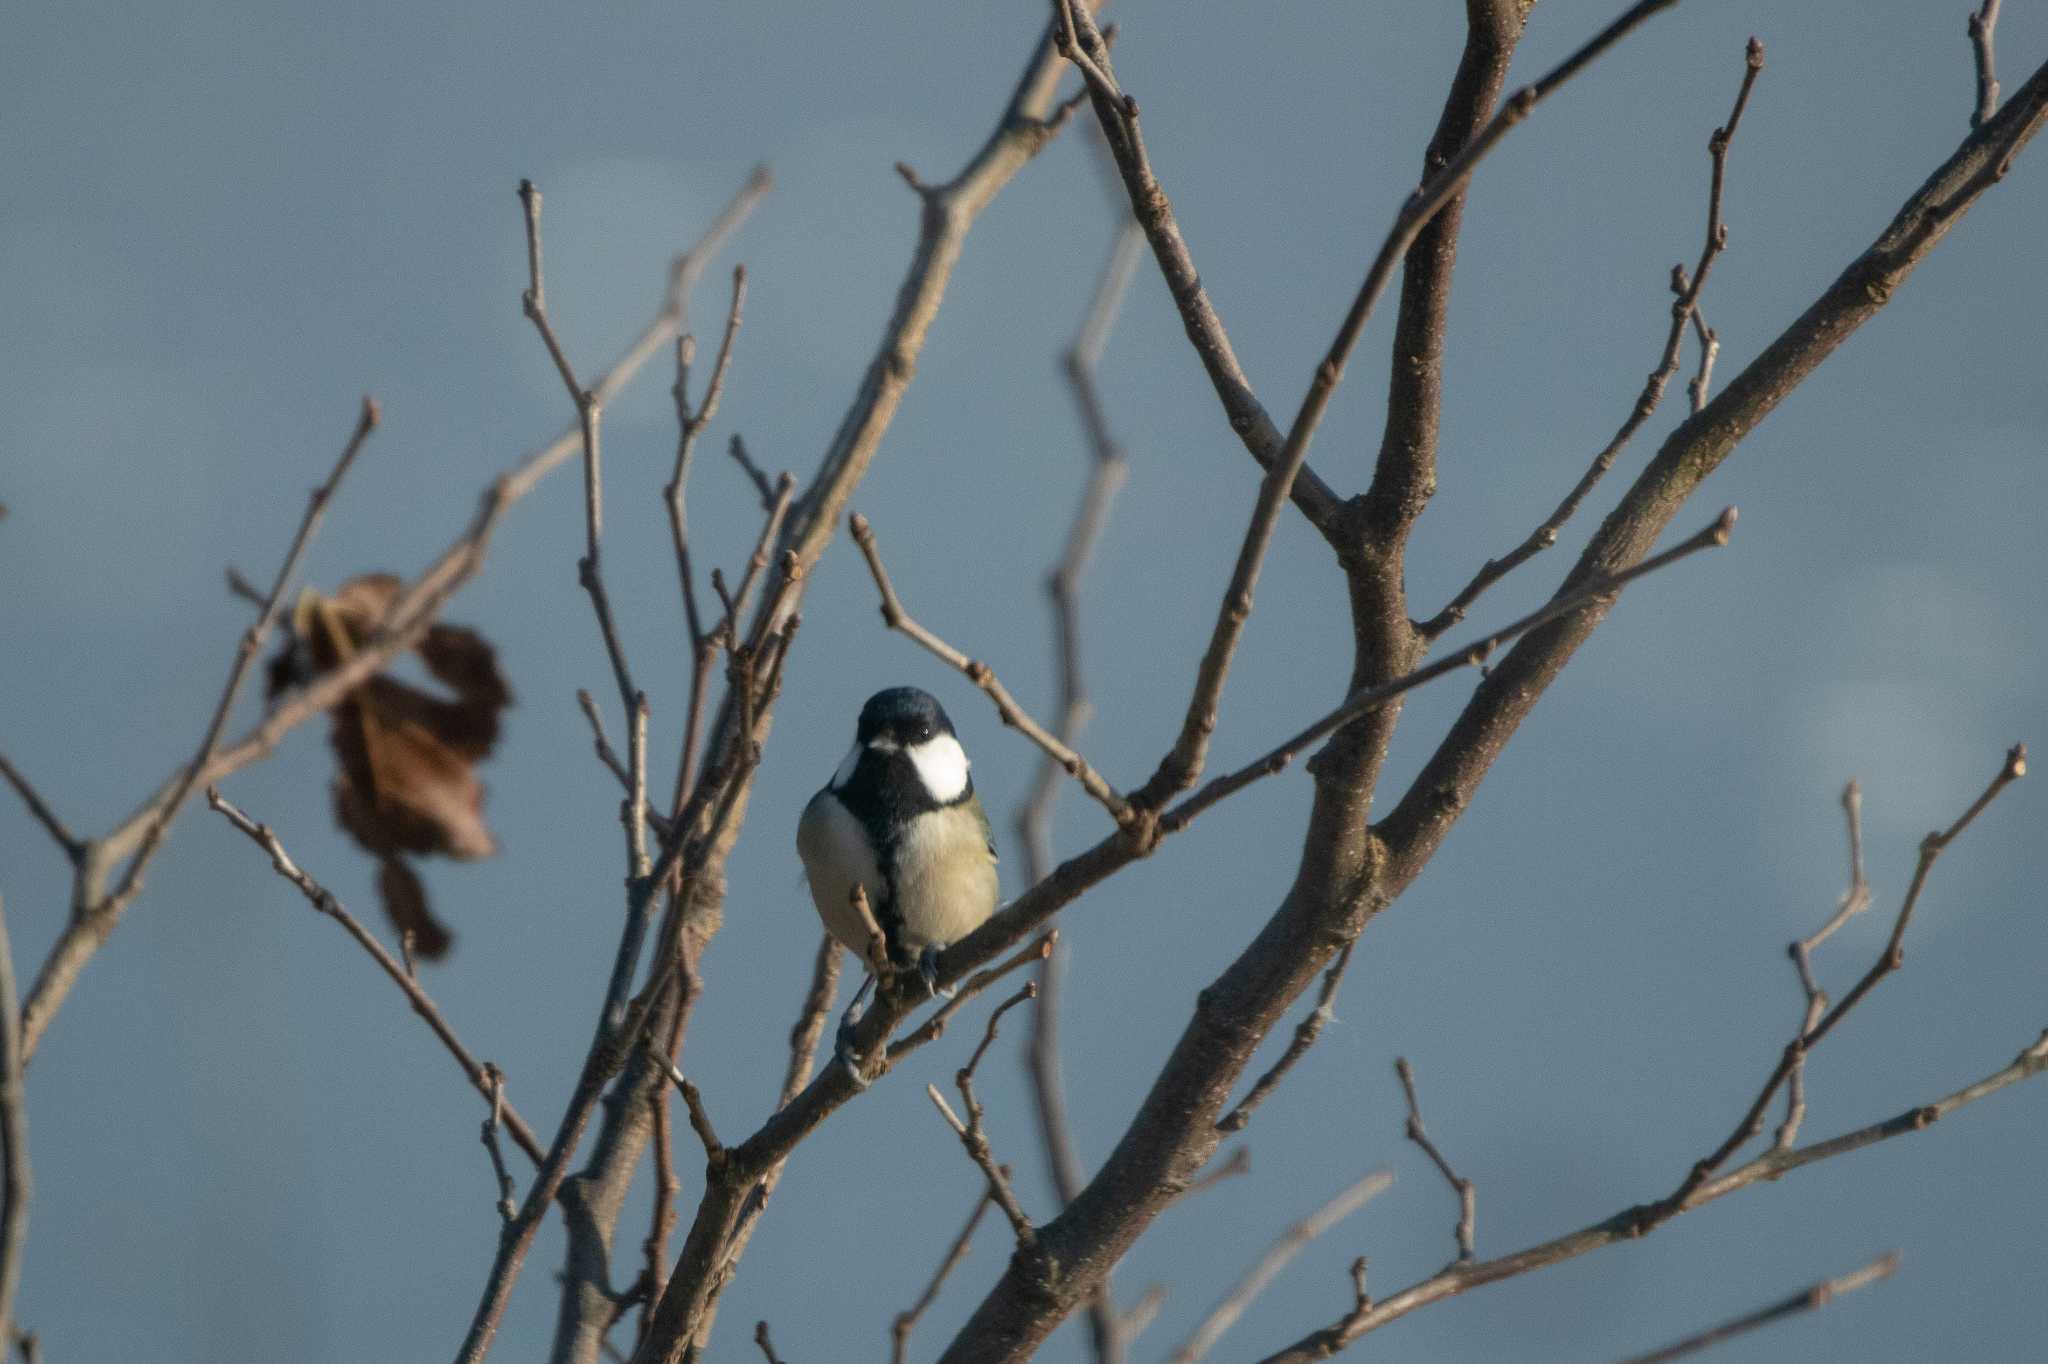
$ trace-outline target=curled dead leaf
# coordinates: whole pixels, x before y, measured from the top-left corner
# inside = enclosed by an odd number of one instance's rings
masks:
[[[488,640],[468,628],[437,623],[415,647],[428,672],[453,695],[440,696],[383,674],[371,676],[333,708],[330,741],[339,762],[332,793],[337,823],[380,863],[379,890],[387,914],[401,935],[410,935],[416,956],[432,960],[446,954],[451,934],[433,917],[423,884],[405,858],[438,854],[464,860],[492,855],[498,847],[482,815],[485,788],[473,769],[490,754],[500,731],[500,713],[511,701]],[[372,634],[400,590],[400,580],[389,574],[368,574],[351,580],[328,598],[306,589],[291,615],[285,644],[269,663],[269,695],[273,697],[343,663]]]

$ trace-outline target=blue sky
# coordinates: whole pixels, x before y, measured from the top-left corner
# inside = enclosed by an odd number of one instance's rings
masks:
[[[1042,20],[1036,7],[982,1],[917,11],[787,6],[79,5],[18,11],[0,59],[0,358],[10,417],[0,428],[0,743],[80,829],[109,827],[194,745],[244,618],[220,570],[269,571],[367,390],[386,416],[308,561],[309,582],[419,566],[455,535],[481,486],[567,416],[548,361],[521,315],[520,177],[546,191],[550,307],[572,357],[595,369],[653,310],[666,262],[762,159],[778,184],[732,249],[753,285],[731,386],[691,494],[707,560],[737,565],[755,529],[747,486],[716,450],[737,429],[764,463],[809,474],[853,393],[907,262],[918,210],[890,165],[948,177],[984,139]],[[2042,171],[2038,148],[1973,212],[1893,302],[1749,439],[1678,522],[1741,506],[1736,544],[1636,587],[1536,711],[1425,878],[1367,933],[1324,1040],[1247,1132],[1254,1170],[1166,1216],[1118,1273],[1125,1300],[1156,1279],[1172,1292],[1136,1357],[1165,1354],[1283,1226],[1381,1162],[1395,1188],[1302,1256],[1226,1337],[1219,1359],[1265,1352],[1343,1311],[1357,1253],[1383,1292],[1435,1269],[1450,1252],[1451,1198],[1401,1134],[1394,1055],[1415,1059],[1432,1132],[1479,1188],[1479,1252],[1497,1255],[1662,1193],[1736,1120],[1801,1011],[1783,944],[1822,921],[1845,882],[1838,790],[1860,778],[1878,909],[1896,907],[1920,836],[1961,810],[2015,738],[2044,739]],[[20,1312],[56,1359],[432,1359],[454,1352],[497,1234],[474,1097],[370,964],[217,819],[193,812],[51,1032],[28,1081],[37,1191]],[[1661,16],[1518,129],[1474,184],[1453,306],[1440,490],[1417,534],[1407,584],[1422,615],[1541,519],[1623,417],[1663,338],[1669,264],[1699,251],[1710,129],[1725,116],[1751,32],[1770,55],[1729,167],[1730,243],[1704,299],[1731,376],[1856,254],[1965,132],[1973,91],[1962,4],[1729,1]],[[1745,1193],[1625,1247],[1418,1314],[1372,1345],[1432,1359],[1584,1359],[1639,1350],[1900,1246],[1901,1276],[1721,1358],[2031,1357],[2048,1326],[2033,1165],[2048,1089],[2021,1087],[1920,1135]],[[1417,169],[1462,37],[1456,5],[1196,7],[1120,3],[1118,65],[1206,282],[1267,405],[1289,410]],[[1056,686],[1040,590],[1086,468],[1056,364],[1114,230],[1076,129],[1012,183],[975,229],[909,395],[858,498],[913,609],[1050,715]],[[590,754],[573,692],[609,681],[574,567],[583,534],[577,480],[559,475],[516,511],[451,615],[496,639],[519,702],[488,775],[500,859],[427,871],[459,945],[429,986],[529,1117],[550,1129],[587,1040],[618,913],[616,794]],[[1000,829],[1037,760],[963,681],[879,626],[859,558],[842,539],[819,567],[686,1058],[725,1133],[766,1113],[815,937],[791,842],[797,810],[839,759],[868,692],[913,681],[948,703]],[[1255,487],[1148,261],[1103,361],[1100,383],[1133,469],[1086,589],[1092,760],[1119,785],[1140,782],[1170,737]],[[961,1033],[843,1112],[796,1159],[727,1299],[716,1358],[744,1358],[758,1316],[793,1361],[878,1352],[977,1193],[977,1176],[918,1091],[966,1055]],[[1308,790],[1298,771],[1238,798],[1070,911],[1069,1087],[1084,1156],[1107,1151],[1205,983],[1242,947],[1290,879]],[[2042,1028],[2041,797],[2023,783],[1943,860],[1911,931],[1908,964],[1815,1060],[1810,1135],[1882,1118],[1999,1067]],[[661,503],[674,435],[664,376],[648,376],[607,415],[608,565],[667,782],[687,677]],[[1221,716],[1216,763],[1246,761],[1335,702],[1348,664],[1341,587],[1312,531],[1284,522]],[[345,900],[373,915],[372,867],[331,828],[324,743],[311,728],[227,788]],[[25,974],[63,925],[64,868],[21,810],[0,800],[0,892]],[[1313,458],[1341,492],[1359,488],[1377,443],[1389,325],[1375,320]],[[1563,537],[1473,613],[1475,633],[1539,602],[1674,418],[1674,401]],[[1052,1210],[1008,1041],[984,1081],[992,1135],[1035,1214]],[[1530,79],[1612,16],[1613,0],[1543,0],[1513,71]],[[553,1318],[551,1227],[515,1300],[498,1359],[539,1358]],[[1409,704],[1384,788],[1397,793],[1469,692],[1454,678]],[[933,1352],[1005,1262],[994,1222],[916,1337]],[[1827,945],[1819,969],[1838,993],[1880,947],[1889,917],[1871,914]],[[2009,5],[1999,35],[2008,89],[2048,50],[2039,9]],[[1063,851],[1098,837],[1101,812],[1070,792],[1059,816]],[[1044,1357],[1084,1357],[1072,1329]]]

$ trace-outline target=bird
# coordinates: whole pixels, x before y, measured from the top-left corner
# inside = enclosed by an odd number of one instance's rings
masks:
[[[899,686],[876,692],[860,710],[854,744],[827,784],[804,806],[795,841],[816,908],[831,937],[866,961],[869,932],[851,902],[856,884],[864,889],[894,968],[917,971],[929,993],[937,993],[937,953],[983,924],[995,910],[999,894],[998,861],[990,826],[972,782],[970,762],[946,713],[936,698],[917,687]],[[843,1044],[874,976],[871,971],[840,1029]]]

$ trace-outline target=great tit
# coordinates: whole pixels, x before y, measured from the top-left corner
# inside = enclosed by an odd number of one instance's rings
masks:
[[[997,859],[988,822],[969,775],[969,761],[940,702],[918,687],[894,687],[874,694],[861,709],[854,744],[826,786],[807,803],[797,828],[797,846],[816,907],[831,936],[865,960],[869,933],[850,903],[854,885],[863,886],[894,966],[918,969],[929,991],[936,988],[936,953],[982,924],[995,909],[998,893]]]

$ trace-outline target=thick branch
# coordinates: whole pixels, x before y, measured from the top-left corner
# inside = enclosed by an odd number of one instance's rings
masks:
[[[1461,191],[1418,233],[1403,257],[1401,293],[1392,346],[1386,421],[1366,505],[1380,539],[1390,541],[1405,535],[1435,489],[1446,328],[1465,195]],[[1424,180],[1438,174],[1481,130],[1497,104],[1531,5],[1525,0],[1466,0],[1467,34],[1462,54],[1424,160]]]
[[[1774,408],[1848,337],[1874,316],[1985,190],[1995,183],[2048,116],[2048,65],[2032,76],[1984,129],[1970,136],[1908,201],[1880,236],[1815,302],[1699,412],[1675,429],[1582,554],[1563,590],[1624,568],[1645,554],[1694,490]],[[1386,843],[1389,858],[1376,897],[1389,902],[1419,874],[1470,800],[1496,757],[1577,648],[1606,616],[1606,604],[1595,602],[1532,633],[1490,672],[1431,759],[1376,831]]]

